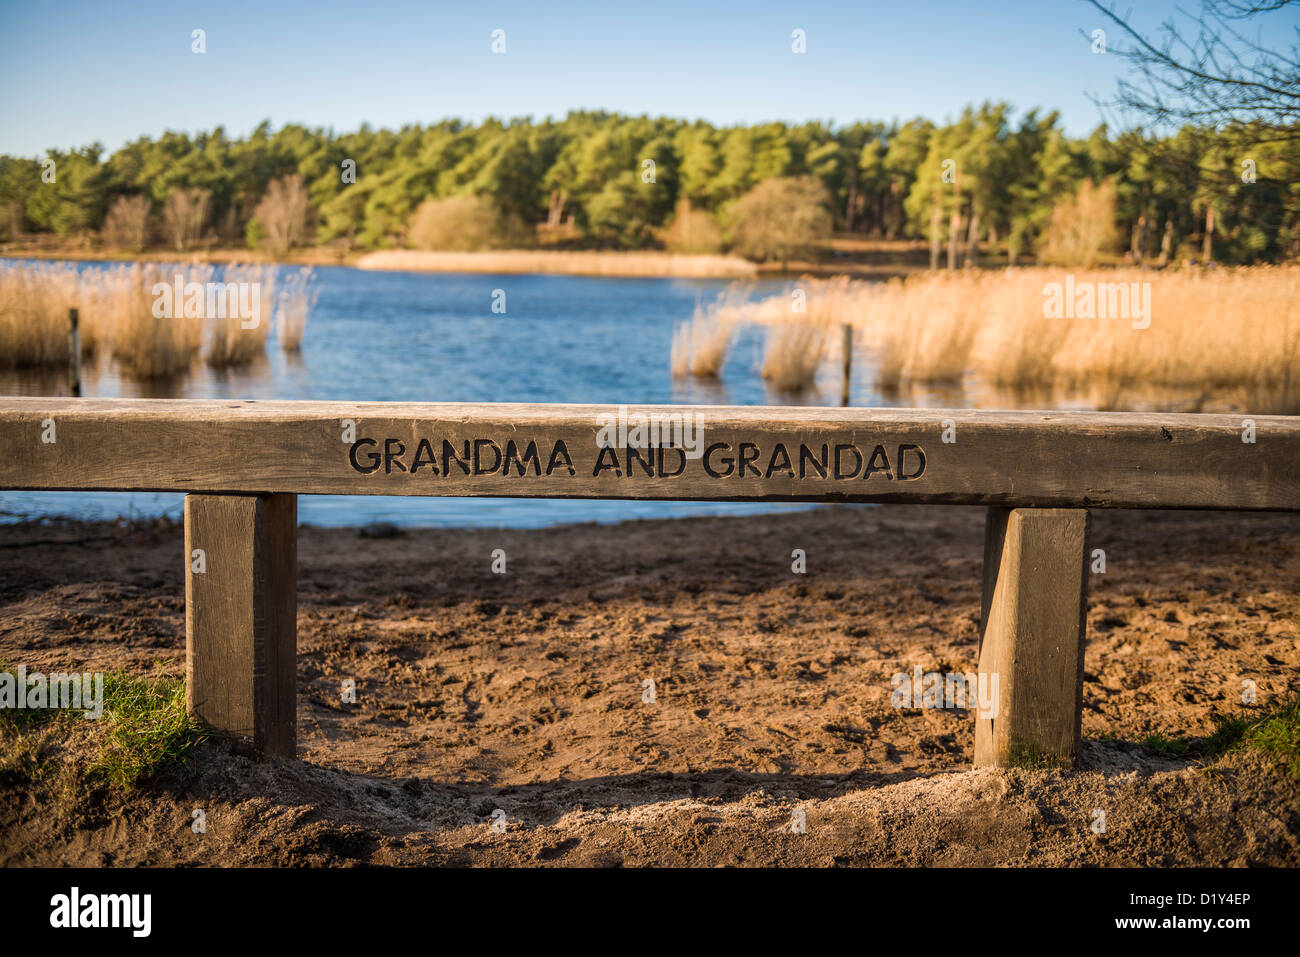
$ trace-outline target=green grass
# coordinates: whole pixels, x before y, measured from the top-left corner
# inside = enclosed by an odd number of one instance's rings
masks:
[[[1168,738],[1162,733],[1157,731],[1150,734],[1144,739],[1144,743],[1147,748],[1158,753],[1167,754],[1178,757],[1185,755],[1191,747],[1191,743],[1184,737]]]
[[[1276,762],[1292,777],[1300,778],[1300,694],[1287,704],[1255,723],[1246,725],[1232,749],[1237,751],[1254,750],[1261,752]]]
[[[1205,737],[1190,740],[1184,737],[1168,738],[1159,732],[1150,733],[1143,742],[1150,750],[1175,756],[1191,756],[1199,759],[1204,769],[1209,770],[1212,764],[1228,754],[1258,751],[1280,765],[1287,774],[1300,779],[1300,695],[1296,695],[1279,708],[1258,719],[1253,719],[1237,714],[1219,716],[1211,733]]]
[[[127,791],[170,767],[183,764],[207,734],[187,715],[184,680],[160,674],[142,678],[119,671],[104,674],[102,718],[88,722],[81,712],[52,709],[0,710],[0,773],[4,778],[34,781],[54,771],[55,758],[68,749],[76,754],[75,774],[92,782],[101,781]]]
[[[165,676],[144,679],[115,672],[105,676],[105,709],[103,718],[107,731],[98,756],[88,767],[89,774],[100,775],[118,787],[129,788],[154,775],[169,765],[183,762],[194,748],[207,735],[187,714],[184,680]]]
[[[1013,735],[1008,745],[1007,760],[1009,766],[1027,770],[1044,769],[1069,769],[1070,763],[1057,755],[1045,752],[1034,743]]]
[[[1197,759],[1203,772],[1217,775],[1223,771],[1215,763],[1229,754],[1256,751],[1271,759],[1291,776],[1300,779],[1300,695],[1295,695],[1280,707],[1259,718],[1253,718],[1236,714],[1218,716],[1211,734],[1201,738],[1169,737],[1159,730],[1148,733],[1142,742],[1145,748],[1159,754]],[[1058,758],[1044,753],[1034,743],[1015,738],[1010,745],[1007,762],[1012,766],[1025,769],[1064,767]],[[1098,740],[1113,740],[1117,736],[1110,731],[1094,736]]]

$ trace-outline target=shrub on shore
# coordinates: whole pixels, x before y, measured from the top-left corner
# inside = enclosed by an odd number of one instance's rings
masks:
[[[703,210],[693,208],[689,200],[684,198],[678,202],[672,222],[661,234],[661,239],[668,252],[676,254],[715,254],[721,251],[723,244],[721,231],[710,214]]]
[[[728,215],[730,240],[734,252],[757,261],[775,260],[784,265],[794,258],[809,254],[818,241],[829,236],[833,222],[828,210],[829,192],[815,176],[766,179],[737,200]]]
[[[1051,264],[1087,267],[1095,266],[1115,250],[1118,240],[1116,221],[1117,187],[1112,179],[1098,185],[1089,180],[1083,180],[1074,196],[1066,198],[1054,208],[1042,242],[1040,258],[1043,262]]]
[[[169,240],[176,251],[183,252],[198,241],[207,220],[211,194],[207,189],[177,187],[173,188],[163,208],[163,225]]]
[[[412,215],[408,228],[407,243],[413,249],[429,251],[458,251],[465,252],[523,245],[526,240],[521,227],[503,214],[490,198],[483,196],[453,196],[424,200]]]
[[[131,253],[138,253],[144,250],[148,239],[149,200],[144,195],[118,196],[108,211],[101,233],[102,241],[110,248]]]
[[[282,257],[292,249],[303,244],[306,238],[309,207],[308,194],[301,175],[295,174],[272,180],[256,209],[250,226],[257,225],[253,232],[257,244],[265,246],[273,256]]]

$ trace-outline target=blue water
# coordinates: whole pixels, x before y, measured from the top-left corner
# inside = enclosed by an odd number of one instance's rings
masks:
[[[185,380],[163,387],[121,380],[107,358],[84,372],[83,395],[98,396],[404,401],[761,404],[838,404],[839,384],[833,369],[818,390],[795,399],[769,391],[757,371],[764,332],[748,328],[739,332],[718,385],[674,383],[669,366],[673,328],[691,316],[698,302],[710,302],[728,287],[727,281],[380,272],[325,266],[314,271],[319,297],[309,320],[301,357],[287,358],[271,340],[265,361],[245,371],[217,374],[201,365]],[[300,496],[299,512],[302,523],[335,526],[384,521],[410,526],[538,527],[563,523],[704,514],[732,514],[809,507],[766,504],[323,496]],[[87,518],[181,514],[182,495],[129,493],[0,493],[0,520],[56,514]],[[0,375],[0,395],[61,394],[61,376],[47,374]],[[869,375],[855,374],[854,405],[880,405],[881,399],[867,390]],[[752,283],[750,296],[768,296],[788,288],[783,280]],[[505,292],[505,314],[492,312],[495,290]]]

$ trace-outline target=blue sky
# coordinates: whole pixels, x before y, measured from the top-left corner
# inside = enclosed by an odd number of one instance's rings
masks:
[[[1123,67],[1116,57],[1092,54],[1086,32],[1103,25],[1101,15],[1080,0],[981,2],[702,3],[652,2],[555,3],[399,2],[175,2],[0,0],[0,152],[26,155],[98,141],[111,150],[140,135],[221,126],[242,136],[264,119],[351,130],[362,124],[392,128],[449,117],[561,116],[573,108],[595,108],[732,122],[880,119],[953,116],[967,103],[1003,98],[1022,110],[1034,106],[1059,109],[1069,132],[1085,134],[1102,119],[1089,94],[1109,96]],[[1168,15],[1172,4],[1138,3],[1137,21],[1151,26]],[[206,30],[206,54],[191,53],[191,30]],[[492,30],[505,29],[506,55],[490,52]],[[791,32],[806,31],[807,54],[791,53]]]

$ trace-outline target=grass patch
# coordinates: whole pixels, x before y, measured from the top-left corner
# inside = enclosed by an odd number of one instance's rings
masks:
[[[105,677],[105,712],[106,732],[97,759],[90,764],[89,773],[99,775],[118,787],[129,788],[153,776],[169,765],[183,763],[196,745],[206,738],[206,732],[191,719],[186,708],[185,680],[166,676],[144,679],[116,672]]]
[[[1300,695],[1285,707],[1252,726],[1243,735],[1239,748],[1258,750],[1278,763],[1291,777],[1300,778]]]
[[[1150,733],[1142,742],[1149,750],[1178,757],[1189,756],[1199,758],[1205,771],[1217,770],[1209,766],[1229,754],[1258,751],[1279,765],[1290,776],[1300,779],[1300,695],[1296,695],[1279,708],[1258,719],[1253,719],[1236,714],[1217,716],[1213,730],[1208,736],[1191,740],[1181,737],[1171,739],[1158,732]]]
[[[1184,737],[1169,738],[1160,732],[1153,732],[1144,739],[1144,745],[1150,750],[1163,754],[1179,757],[1186,755],[1192,744]]]
[[[87,721],[82,711],[55,709],[0,709],[0,776],[7,780],[37,782],[66,772],[89,783],[101,782],[127,791],[168,769],[184,764],[207,733],[187,715],[184,680],[161,674],[143,678],[118,671],[103,675],[103,714],[99,720]]]
[[[1053,769],[1068,770],[1071,764],[1059,756],[1042,750],[1037,744],[1014,735],[1009,743],[1006,760],[1009,766],[1026,770]]]
[[[1280,766],[1289,775],[1300,780],[1300,695],[1296,695],[1281,707],[1259,719],[1253,721],[1236,715],[1219,718],[1211,735],[1203,739],[1198,750],[1208,761],[1230,754],[1256,750]]]

